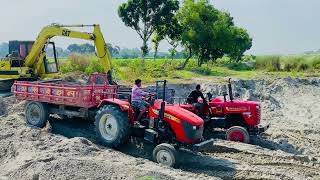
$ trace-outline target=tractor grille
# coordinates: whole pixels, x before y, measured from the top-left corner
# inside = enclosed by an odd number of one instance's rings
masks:
[[[197,140],[201,138],[202,138],[203,131],[204,129],[203,125],[201,126],[196,126],[196,128],[194,128],[194,126],[190,124],[185,121],[183,121],[184,128],[186,133],[187,138],[191,140]]]
[[[260,108],[256,110],[255,115],[257,124],[260,124],[261,118],[261,108]]]

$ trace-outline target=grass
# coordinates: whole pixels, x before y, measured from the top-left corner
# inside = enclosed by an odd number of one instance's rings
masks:
[[[320,76],[320,55],[309,56],[305,55],[306,56],[258,56],[256,57],[250,56],[250,58],[246,57],[244,62],[240,63],[233,63],[227,58],[223,58],[216,61],[218,62],[205,64],[199,68],[197,65],[197,61],[193,59],[191,60],[184,70],[176,70],[184,61],[183,59],[179,60],[164,59],[150,60],[146,60],[144,64],[142,63],[141,59],[113,59],[114,73],[114,78],[125,83],[132,83],[135,79],[140,78],[146,83],[154,83],[154,81],[161,79],[166,79],[174,83],[183,83],[196,82],[200,80],[220,81],[229,77],[245,79],[256,79],[268,77],[285,77],[289,76],[294,77]],[[71,55],[68,60],[62,60],[59,62],[61,71],[63,74],[73,72],[83,72],[88,75],[94,72],[103,72],[103,69],[97,57],[91,56]]]
[[[289,72],[309,72],[311,73],[320,70],[320,55],[303,55],[281,56],[277,55],[279,56],[258,56],[256,59],[256,67],[257,69],[266,70],[270,72],[282,71]]]
[[[138,178],[138,180],[158,180],[158,178],[151,176],[145,176]]]

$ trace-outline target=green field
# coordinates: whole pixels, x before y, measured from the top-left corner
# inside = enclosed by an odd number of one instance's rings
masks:
[[[137,77],[148,83],[152,83],[158,79],[166,79],[174,83],[188,83],[192,81],[196,82],[200,80],[221,81],[229,77],[245,79],[256,79],[268,77],[274,78],[291,76],[292,77],[301,77],[320,76],[320,55],[304,55],[302,56],[259,56],[255,57],[251,56],[247,56],[241,63],[233,63],[227,58],[218,59],[217,62],[205,64],[200,67],[198,67],[196,60],[192,59],[183,70],[178,70],[180,66],[184,61],[183,59],[177,59],[173,60],[169,59],[146,60],[144,64],[142,63],[141,59],[113,59],[114,73],[114,78],[125,83],[132,83]],[[88,74],[95,72],[103,72],[102,66],[95,56],[83,56],[73,55],[69,57],[69,59],[60,61],[60,67],[62,74],[67,74],[72,72],[76,72]]]

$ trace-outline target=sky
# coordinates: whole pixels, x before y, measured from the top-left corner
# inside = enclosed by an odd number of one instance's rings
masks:
[[[320,13],[319,9],[320,5],[320,0],[210,0],[210,3],[221,10],[230,12],[234,19],[236,25],[247,29],[253,40],[253,47],[246,53],[255,54],[297,54],[307,51],[320,49]],[[117,13],[118,6],[126,0],[38,0],[1,0],[0,23],[0,42],[6,42],[10,40],[35,40],[42,27],[52,23],[67,24],[100,24],[107,42],[123,47],[133,48],[140,47],[142,43],[135,31],[123,24]],[[65,48],[68,44],[75,43],[82,43],[86,41],[73,40],[60,38],[53,38],[57,45]],[[169,45],[164,42],[160,44],[160,50],[164,51],[168,49]],[[86,31],[91,31],[91,29],[83,29]]]

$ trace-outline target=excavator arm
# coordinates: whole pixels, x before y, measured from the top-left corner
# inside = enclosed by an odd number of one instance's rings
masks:
[[[43,59],[45,55],[44,48],[50,41],[50,39],[54,37],[59,36],[70,38],[81,39],[85,40],[94,41],[96,49],[96,54],[100,60],[105,72],[109,75],[111,82],[112,80],[112,59],[109,51],[106,44],[102,33],[99,25],[96,24],[92,25],[63,25],[53,24],[43,28],[34,43],[30,52],[26,58],[25,62],[25,66],[33,69],[37,76],[43,76],[43,71],[39,69],[43,63]],[[93,33],[81,32],[67,29],[71,27],[93,27],[94,29]]]

